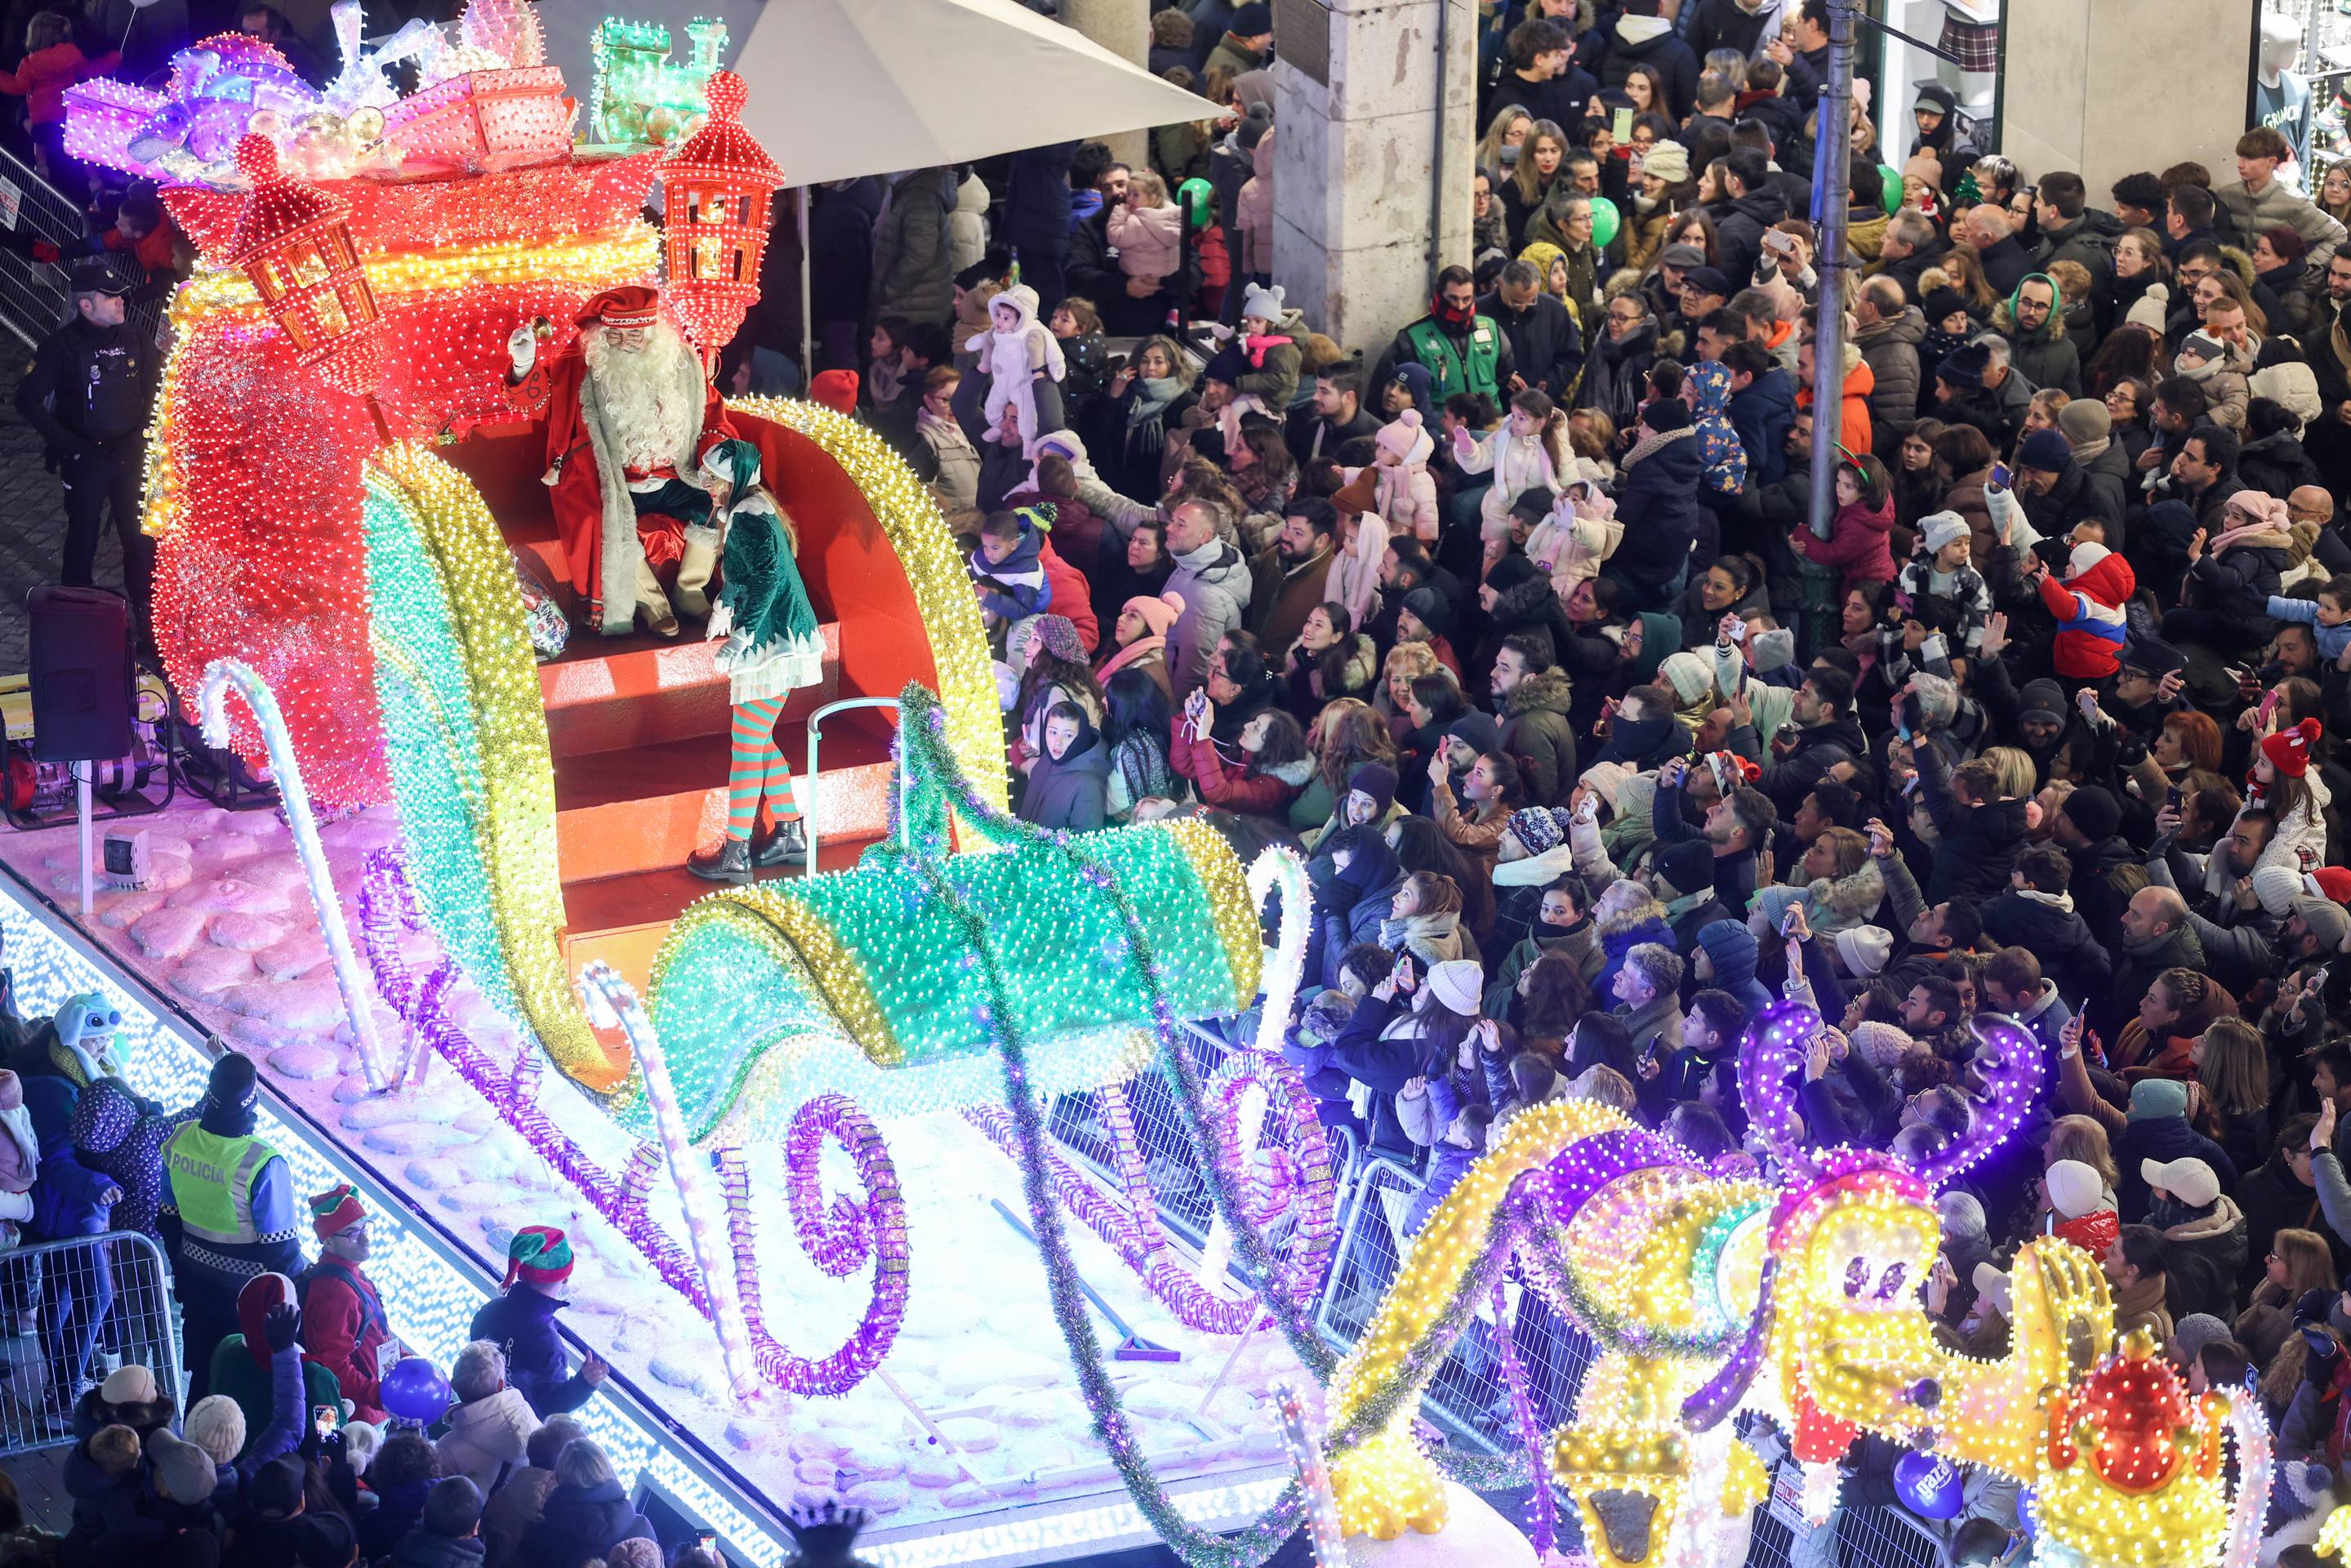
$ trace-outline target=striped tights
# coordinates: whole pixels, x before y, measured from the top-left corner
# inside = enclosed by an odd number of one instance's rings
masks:
[[[733,704],[727,835],[738,841],[750,839],[761,799],[768,800],[778,821],[798,817],[792,774],[773,734],[788,698],[781,695]]]

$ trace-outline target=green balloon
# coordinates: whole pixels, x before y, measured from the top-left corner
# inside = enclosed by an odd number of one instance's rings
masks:
[[[1899,209],[1903,195],[1903,183],[1901,173],[1892,166],[1880,164],[1879,169],[1882,183],[1882,204],[1889,218]]]
[[[1617,236],[1621,227],[1621,213],[1612,199],[1603,196],[1592,198],[1590,203],[1593,226],[1593,237],[1595,246],[1605,247]]]
[[[1187,221],[1194,228],[1207,226],[1215,188],[1207,179],[1196,177],[1182,183],[1178,188],[1176,195],[1186,214]]]

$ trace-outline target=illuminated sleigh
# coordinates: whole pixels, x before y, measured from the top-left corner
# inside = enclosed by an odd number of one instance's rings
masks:
[[[1745,1514],[1765,1491],[1761,1464],[1735,1434],[1734,1416],[1758,1415],[1782,1428],[1804,1473],[1807,1512],[1823,1518],[1836,1497],[1836,1461],[1860,1432],[1871,1431],[2032,1481],[2043,1443],[2043,1401],[2092,1367],[2113,1345],[2112,1308],[2096,1260],[2056,1238],[2033,1238],[2013,1264],[2012,1353],[1992,1363],[1945,1350],[1916,1298],[1937,1257],[1939,1238],[1933,1190],[2013,1134],[2041,1082],[2041,1052],[2027,1034],[2005,1019],[1979,1019],[1977,1069],[1987,1089],[1974,1133],[1911,1168],[1876,1152],[1804,1149],[1792,1081],[1820,1023],[1810,1009],[1782,1003],[1757,1019],[1741,1051],[1741,1092],[1754,1127],[1787,1175],[1781,1185],[1718,1176],[1693,1155],[1603,1105],[1555,1102],[1520,1112],[1428,1222],[1332,1391],[1328,1451],[1342,1524],[1383,1538],[1441,1528],[1447,1513],[1441,1475],[1413,1430],[1420,1393],[1514,1253],[1531,1284],[1598,1347],[1569,1421],[1548,1443],[1548,1468],[1576,1497],[1588,1551],[1604,1565],[1718,1563],[1742,1551]]]
[[[1334,1239],[1332,1156],[1304,1086],[1277,1055],[1304,955],[1308,894],[1295,856],[1270,850],[1246,870],[1214,829],[1188,821],[1077,836],[1045,833],[989,807],[957,768],[936,700],[914,685],[902,695],[904,781],[896,841],[869,849],[854,871],[734,889],[702,899],[679,918],[656,963],[650,1016],[607,970],[589,975],[590,1013],[626,1029],[632,1070],[601,1102],[638,1143],[638,1157],[618,1176],[598,1170],[537,1106],[539,1054],[527,1050],[506,1075],[445,1019],[451,966],[419,981],[399,957],[399,936],[421,923],[394,856],[371,861],[362,907],[380,989],[717,1326],[739,1391],[758,1377],[797,1393],[843,1393],[886,1357],[904,1313],[909,1273],[903,1199],[874,1118],[955,1108],[1019,1159],[1016,1110],[1043,1095],[1091,1091],[1113,1138],[1120,1195],[1109,1196],[1057,1155],[1046,1156],[1053,1198],[1114,1248],[1173,1315],[1196,1330],[1238,1334],[1268,1319],[1268,1301],[1214,1291],[1174,1252],[1158,1218],[1124,1087],[1141,1071],[1163,1073],[1196,1158],[1217,1164],[1234,1199],[1217,1215],[1249,1273],[1292,1315],[1314,1289]],[[796,1354],[769,1333],[762,1308],[747,1146],[779,1142],[797,1239],[820,1270],[838,1279],[874,1265],[865,1321],[840,1347],[819,1358]],[[1195,1063],[1184,1021],[1243,1013],[1264,987],[1260,1034],[1205,1075]],[[689,1234],[683,1243],[644,1222],[652,1188],[665,1166],[679,1186]],[[827,1139],[850,1154],[865,1193],[823,1200],[817,1162]],[[1281,936],[1268,963],[1255,912],[1278,891]],[[720,1201],[695,1190],[695,1169],[716,1156]],[[997,844],[956,853],[956,824]]]

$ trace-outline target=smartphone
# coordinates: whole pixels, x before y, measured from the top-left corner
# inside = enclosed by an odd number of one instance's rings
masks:
[[[1614,109],[1612,118],[1612,136],[1618,144],[1629,143],[1631,138],[1635,115],[1630,106]]]
[[[2184,790],[2176,785],[2168,789],[2166,794],[2166,804],[2168,809],[2177,811],[2180,810],[2184,803]]]
[[[1901,716],[1903,727],[1907,734],[1914,735],[1924,729],[1923,705],[1916,691],[1904,694],[1901,704]]]
[[[2322,964],[2314,970],[2306,986],[2305,989],[2309,991],[2319,991],[2324,989],[2330,977],[2331,966]]]
[[[2011,472],[2005,465],[1995,463],[1991,471],[1991,476],[1993,483],[2001,488],[2008,488],[2011,483]]]
[[[2260,726],[2266,726],[2281,698],[2280,692],[2273,688],[2265,693],[2259,706],[2256,723]]]
[[[321,1404],[313,1406],[312,1412],[315,1429],[321,1439],[333,1432],[338,1428],[337,1411],[334,1406]]]
[[[1794,929],[1801,906],[1792,904],[1782,916],[1780,923],[1780,935],[1784,938],[1790,937]]]
[[[1748,633],[1746,622],[1742,619],[1734,622],[1728,632],[1732,643],[1743,644],[1747,638]]]

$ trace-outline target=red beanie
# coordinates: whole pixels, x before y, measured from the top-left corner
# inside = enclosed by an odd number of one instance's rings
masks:
[[[2307,874],[2305,883],[2320,896],[2340,904],[2351,905],[2351,867],[2322,866]]]
[[[530,1226],[517,1232],[510,1242],[507,1273],[503,1283],[510,1287],[518,1278],[529,1283],[559,1283],[568,1279],[574,1269],[573,1252],[562,1229],[548,1226]]]
[[[2279,775],[2298,778],[2304,776],[2310,764],[2312,748],[2320,737],[2323,729],[2317,720],[2306,718],[2293,728],[2272,735],[2262,741],[2262,750]]]
[[[839,413],[852,414],[855,409],[860,383],[858,374],[854,371],[835,370],[820,372],[812,381],[810,393],[811,400]]]

